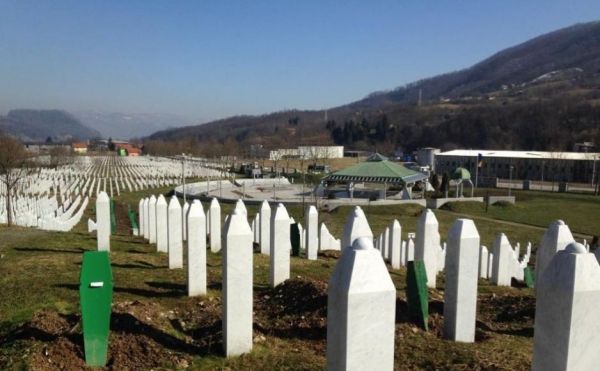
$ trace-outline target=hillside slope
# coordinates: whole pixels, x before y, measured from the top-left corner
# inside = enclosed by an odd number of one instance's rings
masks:
[[[101,136],[99,132],[89,128],[67,112],[59,110],[38,110],[21,109],[17,110],[12,110],[4,117],[0,116],[0,130],[19,137],[23,140],[28,141],[44,141],[49,137],[55,141],[60,141],[74,139],[87,139]]]

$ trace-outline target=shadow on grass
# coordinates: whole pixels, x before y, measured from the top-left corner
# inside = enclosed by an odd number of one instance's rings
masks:
[[[156,288],[161,289],[176,291],[179,291],[185,294],[187,285],[182,284],[167,282],[147,281],[146,280],[146,285]]]
[[[35,252],[58,253],[62,253],[81,254],[86,251],[88,251],[88,250],[81,248],[70,249],[50,248],[25,247],[15,247],[14,250],[21,252]]]
[[[143,251],[133,249],[129,249],[125,251],[125,252],[133,254],[149,254],[149,252]]]
[[[138,296],[149,298],[173,298],[185,296],[187,295],[186,287],[183,285],[179,285],[173,284],[173,288],[168,291],[162,291],[145,289],[141,288],[131,287],[120,287],[116,286],[113,288],[113,292],[118,293],[126,293]],[[79,290],[80,286],[77,284],[54,284],[53,287],[69,289],[70,290]],[[148,285],[152,287],[160,287],[164,284],[168,285],[170,284],[163,283],[147,282]]]
[[[518,329],[496,330],[491,330],[494,332],[500,334],[516,336],[520,336],[524,337],[533,338],[534,334],[534,328],[532,327],[525,327],[523,328]]]
[[[139,269],[159,269],[166,268],[166,266],[158,266],[142,261],[138,260],[138,261],[133,262],[137,264],[126,264],[112,263],[111,266],[114,267],[119,268],[123,268],[128,269],[126,268]]]

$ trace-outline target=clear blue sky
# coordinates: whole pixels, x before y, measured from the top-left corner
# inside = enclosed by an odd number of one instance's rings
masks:
[[[543,33],[576,23],[600,19],[600,1],[506,0],[323,1],[302,0],[176,1],[0,0],[0,113],[15,108],[59,108],[73,111],[82,110],[177,113],[200,119],[215,118],[244,113],[255,114],[290,108],[316,109],[334,106],[357,100],[374,91],[388,89],[422,78],[466,67],[502,49]]]

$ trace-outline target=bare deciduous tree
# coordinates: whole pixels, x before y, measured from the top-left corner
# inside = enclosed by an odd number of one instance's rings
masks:
[[[0,180],[4,185],[4,193],[6,204],[7,222],[9,226],[12,225],[12,219],[11,204],[12,198],[20,181],[32,172],[32,168],[30,165],[30,156],[21,142],[14,138],[4,134],[0,134]]]

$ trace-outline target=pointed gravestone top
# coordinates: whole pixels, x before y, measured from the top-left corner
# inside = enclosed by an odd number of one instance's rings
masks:
[[[177,209],[181,209],[181,206],[176,196],[173,196],[170,201],[168,206],[169,210]],[[162,198],[162,195],[161,196]]]
[[[564,251],[567,253],[579,254],[583,254],[587,253],[587,250],[584,245],[581,244],[576,242],[573,242],[566,246],[566,247]]]
[[[237,210],[243,215],[247,217],[247,211],[246,207],[244,203],[241,199],[238,199],[235,206],[235,210]]]

